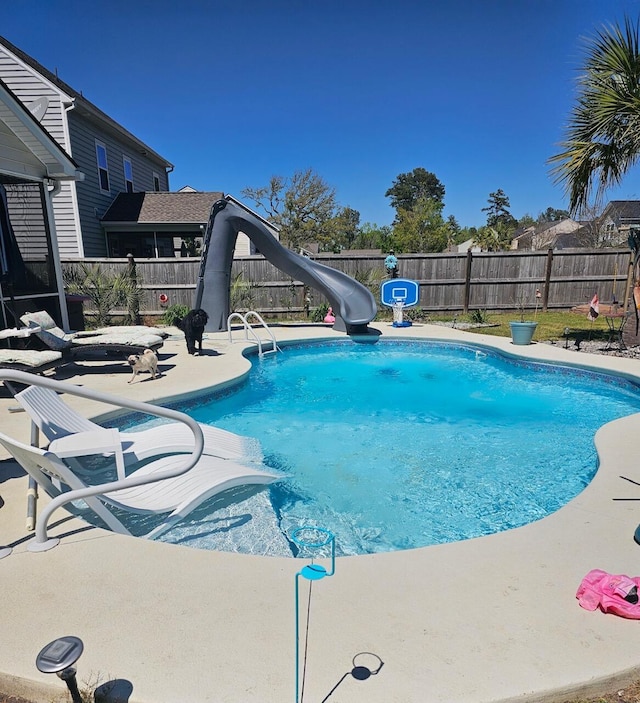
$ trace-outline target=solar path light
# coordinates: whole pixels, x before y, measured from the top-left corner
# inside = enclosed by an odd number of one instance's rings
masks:
[[[65,636],[52,641],[43,648],[36,657],[36,666],[41,673],[54,673],[65,682],[70,692],[73,703],[83,703],[77,685],[75,664],[81,656],[84,647],[83,643],[79,638],[72,636]]]

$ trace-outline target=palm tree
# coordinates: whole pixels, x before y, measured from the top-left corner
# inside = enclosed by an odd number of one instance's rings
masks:
[[[552,171],[556,181],[564,185],[571,213],[576,213],[587,206],[595,184],[597,201],[608,187],[619,184],[626,173],[640,159],[640,75],[639,26],[625,17],[624,28],[612,25],[599,30],[587,45],[586,58],[583,75],[579,78],[577,102],[572,111],[567,131],[567,140],[561,143],[563,151],[549,159],[555,165]]]

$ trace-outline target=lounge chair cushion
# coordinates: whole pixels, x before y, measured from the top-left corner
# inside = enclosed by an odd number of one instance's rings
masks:
[[[10,349],[0,349],[0,366],[23,367],[26,369],[37,369],[43,366],[53,364],[57,361],[61,361],[62,357],[62,353],[55,351],[18,350]]]
[[[122,333],[116,328],[109,333],[90,335],[92,336],[78,336],[74,338],[72,342],[73,346],[91,346],[93,347],[102,345],[111,346],[127,346],[149,348],[154,348],[162,345],[163,341],[161,337],[154,334],[134,332],[126,332]]]
[[[162,346],[163,338],[154,328],[143,326],[120,326],[107,327],[96,330],[71,333],[65,333],[55,322],[46,311],[33,312],[21,316],[21,322],[30,327],[40,327],[40,331],[36,333],[39,339],[52,350],[63,351],[72,347],[105,346],[123,347],[130,346],[138,348],[155,348]]]
[[[138,333],[143,334],[143,333],[155,335],[165,339],[169,337],[169,333],[159,328],[143,325],[132,325],[130,326],[124,325],[115,327],[112,326],[108,327],[97,328],[94,332],[100,334],[105,334],[117,331],[119,333]],[[82,334],[78,332],[78,336]]]
[[[71,347],[75,336],[73,333],[66,333],[60,328],[46,311],[40,311],[38,312],[25,314],[21,317],[21,321],[26,325],[30,327],[41,327],[40,331],[36,333],[39,339],[51,349],[58,351],[62,351]]]

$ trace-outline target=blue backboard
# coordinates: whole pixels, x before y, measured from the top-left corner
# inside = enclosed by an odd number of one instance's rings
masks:
[[[419,284],[415,281],[404,279],[390,279],[385,281],[381,285],[381,302],[385,305],[391,307],[395,303],[402,302],[406,308],[417,304],[419,300]]]

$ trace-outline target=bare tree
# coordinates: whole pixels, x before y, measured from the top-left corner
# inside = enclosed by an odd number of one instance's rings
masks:
[[[289,178],[273,176],[268,185],[260,188],[246,188],[241,191],[242,196],[253,201],[256,207],[264,211],[271,222],[280,228],[281,238],[286,245],[294,249],[298,248],[308,241],[326,241],[331,239],[332,225],[337,209],[335,190],[320,176],[311,169],[297,171]]]

